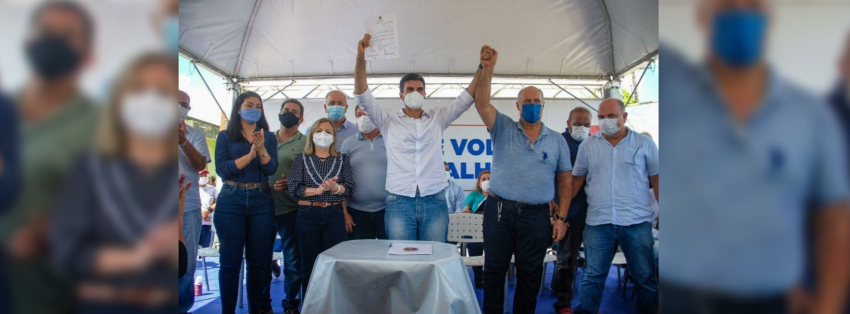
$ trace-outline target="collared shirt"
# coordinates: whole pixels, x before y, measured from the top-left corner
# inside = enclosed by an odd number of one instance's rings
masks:
[[[217,172],[222,179],[242,183],[259,183],[268,181],[270,176],[274,175],[278,167],[277,150],[277,140],[273,132],[263,131],[265,139],[265,148],[270,157],[269,163],[262,165],[259,154],[253,159],[243,168],[239,169],[236,164],[236,159],[240,158],[248,154],[252,148],[252,143],[247,141],[241,134],[237,139],[231,140],[226,131],[221,131],[217,138],[215,159]]]
[[[446,196],[448,213],[450,214],[461,211],[463,209],[465,197],[463,188],[458,184],[452,180],[449,180],[449,186],[445,189]]]
[[[652,221],[653,212],[649,195],[649,176],[658,175],[658,150],[652,140],[646,136],[627,129],[626,135],[615,147],[599,132],[589,137],[580,145],[573,171],[573,176],[586,176],[584,189],[587,195],[588,206],[586,223],[593,226],[605,224],[626,226]]]
[[[319,158],[315,155],[306,155],[303,153],[296,156],[291,169],[288,187],[289,192],[301,200],[312,202],[343,202],[345,198],[350,197],[357,185],[353,182],[350,161],[347,155],[343,154],[338,157]],[[338,178],[337,183],[345,190],[341,195],[334,192],[337,191],[326,191],[319,195],[309,196],[305,196],[307,188],[317,188],[328,179],[334,177]]]
[[[492,173],[490,181],[491,192],[504,199],[532,204],[545,204],[553,199],[556,175],[571,170],[569,150],[566,142],[559,132],[550,129],[541,123],[541,132],[537,139],[534,143],[530,143],[520,122],[514,121],[507,116],[499,112],[490,133],[493,143]]]
[[[470,211],[474,213],[478,213],[478,209],[481,203],[486,197],[484,194],[478,191],[471,191],[468,195],[464,201],[463,207],[459,210],[463,210],[463,208],[468,206]]]
[[[305,149],[307,137],[300,132],[297,132],[283,143],[277,143],[277,153],[278,167],[274,175],[269,177],[269,184],[273,187],[276,181],[280,180],[284,176],[288,176],[291,170],[292,165],[297,155],[303,153]],[[282,215],[298,209],[298,199],[293,196],[288,190],[280,191],[272,190],[275,208],[275,215]]]
[[[337,137],[336,148],[338,152],[341,148],[342,144],[349,138],[355,135],[360,133],[358,129],[356,124],[352,122],[347,118],[340,127],[340,128],[336,130],[336,135]]]
[[[343,144],[340,153],[349,155],[353,175],[353,179],[357,187],[349,201],[351,207],[364,212],[376,212],[384,209],[387,196],[386,186],[387,170],[387,157],[384,139],[380,134],[371,141],[359,133],[346,140]]]
[[[186,137],[188,141],[205,159],[205,163],[211,162],[211,158],[206,140],[205,134],[202,130],[186,125]],[[179,174],[186,174],[186,182],[192,182],[193,186],[198,187],[199,173],[193,166],[191,162],[185,153],[182,147],[178,147],[179,153]],[[185,212],[197,211],[201,209],[201,200],[199,190],[195,188],[192,188],[187,191],[185,198]]]
[[[421,196],[433,195],[445,189],[448,185],[445,174],[442,151],[442,145],[443,133],[451,124],[455,120],[468,110],[474,101],[473,97],[465,90],[454,100],[448,105],[425,110],[421,118],[415,119],[408,116],[400,109],[396,111],[377,105],[374,97],[368,89],[363,95],[355,95],[355,101],[381,131],[386,140],[388,165],[386,190],[391,193],[409,197],[416,197],[417,187]]]
[[[742,123],[732,119],[708,68],[691,66],[674,52],[664,47],[666,68],[659,84],[676,88],[662,88],[660,97],[668,106],[662,107],[658,117],[665,122],[658,135],[665,140],[666,149],[659,153],[665,161],[663,183],[665,240],[660,246],[662,281],[742,295],[783,294],[801,280],[806,253],[804,239],[806,218],[812,211],[848,198],[847,159],[837,121],[824,103],[771,72],[762,101],[749,119]]]

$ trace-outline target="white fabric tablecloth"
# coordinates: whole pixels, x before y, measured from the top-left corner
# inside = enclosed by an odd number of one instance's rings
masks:
[[[307,314],[318,313],[481,313],[471,281],[456,246],[437,242],[376,240],[353,240],[344,242],[322,253],[317,259],[303,304],[302,312]],[[404,256],[386,255],[391,243],[416,243],[433,245],[433,255],[416,255]]]

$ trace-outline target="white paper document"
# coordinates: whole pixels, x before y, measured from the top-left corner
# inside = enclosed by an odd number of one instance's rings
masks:
[[[385,15],[369,18],[365,20],[367,31],[371,36],[369,46],[365,52],[365,60],[378,60],[398,58],[399,56],[398,30],[397,25],[396,13],[391,13]]]
[[[432,245],[428,244],[397,243],[392,243],[390,248],[387,254],[390,255],[432,255]]]

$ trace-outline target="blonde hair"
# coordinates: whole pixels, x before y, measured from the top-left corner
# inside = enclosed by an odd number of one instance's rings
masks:
[[[308,134],[307,133],[308,138],[306,142],[305,150],[304,152],[305,156],[315,155],[315,147],[312,139],[313,135],[317,132],[319,125],[323,123],[330,123],[332,131],[333,141],[330,147],[329,146],[330,155],[334,157],[339,157],[342,155],[336,150],[337,136],[336,129],[332,121],[328,118],[321,118],[315,122],[310,128]]]
[[[478,193],[483,193],[481,186],[481,178],[482,178],[484,174],[488,174],[492,173],[488,170],[484,170],[480,172],[479,172],[476,185],[476,191],[480,192]]]
[[[134,61],[124,70],[113,88],[113,92],[101,117],[99,127],[97,150],[100,154],[106,157],[112,158],[126,153],[127,135],[126,127],[121,117],[120,111],[122,105],[123,97],[127,92],[130,84],[136,74],[145,67],[156,65],[164,65],[171,68],[175,74],[178,72],[178,62],[176,56],[171,54],[157,53],[145,53]],[[176,159],[178,155],[178,149],[176,145],[169,145],[169,155]],[[177,143],[177,125],[175,122],[174,131],[169,133],[173,135],[173,142]]]

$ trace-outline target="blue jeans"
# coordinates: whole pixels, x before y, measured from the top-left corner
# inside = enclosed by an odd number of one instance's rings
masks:
[[[212,243],[212,225],[202,225],[200,235],[199,246],[205,248],[210,247]]]
[[[599,308],[606,279],[618,244],[622,249],[628,264],[628,270],[634,281],[636,294],[636,313],[655,313],[658,297],[658,291],[653,252],[654,241],[649,221],[629,226],[620,226],[609,224],[595,226],[587,225],[584,231],[584,244],[586,260],[586,265],[580,288],[579,303],[574,312],[579,313],[597,313]]]
[[[213,218],[220,242],[220,272],[219,277],[221,296],[221,313],[235,313],[243,254],[247,263],[247,295],[251,311],[258,311],[271,307],[268,289],[271,282],[271,272],[272,250],[275,229],[274,224],[274,209],[270,190],[237,188],[226,184],[219,194],[216,213]]]
[[[188,266],[186,274],[178,280],[178,309],[179,313],[184,313],[191,309],[194,304],[194,276],[196,268],[197,253],[202,224],[201,220],[200,207],[194,210],[184,213],[183,226],[183,232],[187,253]]]
[[[280,236],[280,242],[283,254],[284,289],[287,297],[281,302],[284,309],[298,308],[300,303],[298,296],[301,291],[302,285],[302,281],[300,255],[300,250],[296,233],[296,219],[298,215],[298,211],[293,211],[288,213],[276,216],[275,221],[277,231]]]
[[[447,203],[444,190],[430,196],[420,196],[418,190],[415,197],[408,197],[389,193],[386,202],[385,222],[388,238],[392,240],[413,240],[446,242],[447,238],[449,219],[447,209]]]
[[[371,212],[361,211],[351,207],[348,207],[348,211],[355,225],[353,232],[350,237],[352,239],[380,239],[384,240],[388,239],[386,231],[385,220],[385,210],[380,210],[376,212]]]
[[[302,290],[302,296],[305,296],[315,262],[320,253],[344,241],[346,234],[343,210],[341,205],[337,205],[327,207],[299,206],[297,217],[296,231],[301,253],[301,271],[304,290]]]

